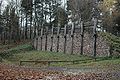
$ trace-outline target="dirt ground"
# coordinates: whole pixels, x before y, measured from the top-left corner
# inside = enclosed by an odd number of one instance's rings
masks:
[[[118,72],[102,72],[98,73],[92,72],[80,72],[75,74],[75,71],[71,71],[70,73],[69,69],[65,71],[64,72],[64,68],[63,70],[55,69],[57,70],[52,69],[48,69],[44,70],[40,69],[35,69],[23,67],[11,65],[6,65],[1,63],[0,66],[0,80],[120,80],[120,74],[119,70]]]

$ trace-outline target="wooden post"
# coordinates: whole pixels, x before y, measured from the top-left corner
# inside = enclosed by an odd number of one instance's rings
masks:
[[[51,40],[51,46],[50,51],[52,51],[53,47],[53,39],[54,27],[52,25],[52,29]]]
[[[23,38],[25,42],[25,20],[24,22],[25,19],[23,17]],[[12,37],[12,30],[11,32],[11,39]]]
[[[59,37],[60,31],[60,26],[58,24],[57,36],[57,52],[59,52],[59,39],[60,35]]]
[[[107,56],[112,57],[113,52],[113,48],[112,44],[110,44],[109,51],[109,55]]]
[[[96,57],[96,48],[97,36],[97,30],[96,32],[97,24],[97,18],[94,18],[94,26],[93,30],[94,36],[93,34],[94,39],[93,46],[93,55],[95,59]]]
[[[3,39],[2,36],[2,32],[1,34],[1,44]]]
[[[41,40],[41,51],[42,49],[42,44],[43,32],[43,28],[41,28],[41,38],[40,36]]]
[[[80,54],[83,55],[83,46],[84,38],[83,40],[84,36],[84,25],[82,20],[81,22],[81,47],[80,52],[81,50]]]
[[[22,11],[20,11],[21,13],[20,12],[21,16],[20,18],[22,19],[20,19],[21,25],[20,25],[22,29],[23,27],[23,20]],[[22,38],[22,30],[20,28],[20,41]]]
[[[65,24],[64,31],[64,53],[66,53],[66,38],[67,40],[66,35],[66,28],[67,26]]]
[[[39,39],[38,33],[37,31],[36,38],[36,44],[35,48],[37,51],[38,47]]]
[[[38,47],[38,43],[39,41],[37,36],[36,38],[36,46],[35,48],[37,51]]]
[[[0,35],[0,44],[1,42],[1,36],[2,32]]]
[[[71,48],[71,54],[73,54],[73,44],[74,32],[74,23],[72,23],[71,36],[71,45],[72,43]]]
[[[4,30],[4,32],[3,35],[4,33],[3,43],[5,46],[6,40],[6,36],[5,38],[6,32]]]
[[[3,31],[1,34],[1,44],[3,41]]]
[[[47,49],[47,39],[48,31],[48,27],[47,27],[45,35],[46,39],[45,44],[45,52]]]

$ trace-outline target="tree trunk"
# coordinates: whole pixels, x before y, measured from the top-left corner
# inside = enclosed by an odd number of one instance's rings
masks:
[[[27,32],[28,28],[27,23],[28,22],[27,17],[27,12],[26,15],[26,20],[25,31],[25,39],[28,39],[27,33],[28,31]]]
[[[30,39],[32,39],[32,17],[31,15],[30,24]]]

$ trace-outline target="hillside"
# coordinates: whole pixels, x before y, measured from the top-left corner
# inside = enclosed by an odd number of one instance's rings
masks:
[[[0,68],[1,74],[1,79],[30,79],[47,79],[49,78],[53,80],[59,79],[62,80],[71,79],[69,80],[81,78],[82,79],[93,79],[91,80],[100,79],[102,80],[107,79],[112,80],[116,80],[120,78],[120,76],[118,76],[120,72],[120,59],[115,57],[110,58],[108,57],[102,57],[104,58],[98,57],[95,62],[94,59],[91,59],[91,57],[74,55],[65,54],[61,53],[49,52],[43,52],[34,50],[30,44],[21,44],[23,45],[18,45],[0,52],[1,59]],[[36,63],[38,64],[30,63],[25,63],[21,66],[19,66],[19,61],[22,60],[80,60],[79,62],[75,64],[67,63],[54,63],[49,66],[49,67],[45,64]],[[8,45],[4,46],[7,47]],[[5,73],[6,75],[3,74]],[[89,60],[90,58],[91,60]],[[46,71],[43,71],[44,70]]]
[[[103,38],[106,39],[106,40],[109,45],[111,49],[111,53],[112,55],[117,57],[118,56],[119,58],[120,54],[120,37],[118,37],[109,33],[100,33]]]

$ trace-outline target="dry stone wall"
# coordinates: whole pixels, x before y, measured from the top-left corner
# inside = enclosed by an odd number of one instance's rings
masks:
[[[54,34],[53,37],[53,43],[52,41],[51,34],[48,34],[47,37],[47,41],[46,39],[46,35],[43,35],[41,40],[41,37],[38,37],[38,39],[35,39],[34,42],[34,47],[38,50],[46,51],[45,50],[45,44],[47,48],[46,52],[47,51],[50,51],[57,52],[57,45],[58,47],[58,52],[64,52],[64,47],[65,43],[64,45],[65,38],[63,33],[60,33],[59,36],[59,42],[58,42],[58,38],[57,34]],[[74,54],[80,55],[81,49],[81,34],[79,32],[75,32],[73,38],[73,43],[72,42],[72,38],[70,34],[68,34],[70,33],[66,34],[66,40],[65,53],[67,54],[71,54],[73,49],[73,55]],[[98,32],[96,47],[96,52],[97,56],[109,56],[110,52],[109,51],[109,46],[104,38],[100,36],[100,35]],[[93,56],[93,38],[94,40],[93,34],[90,34],[87,32],[84,33],[83,50],[83,54],[86,55]],[[58,46],[57,41],[59,44]],[[72,47],[73,44],[73,48]]]

